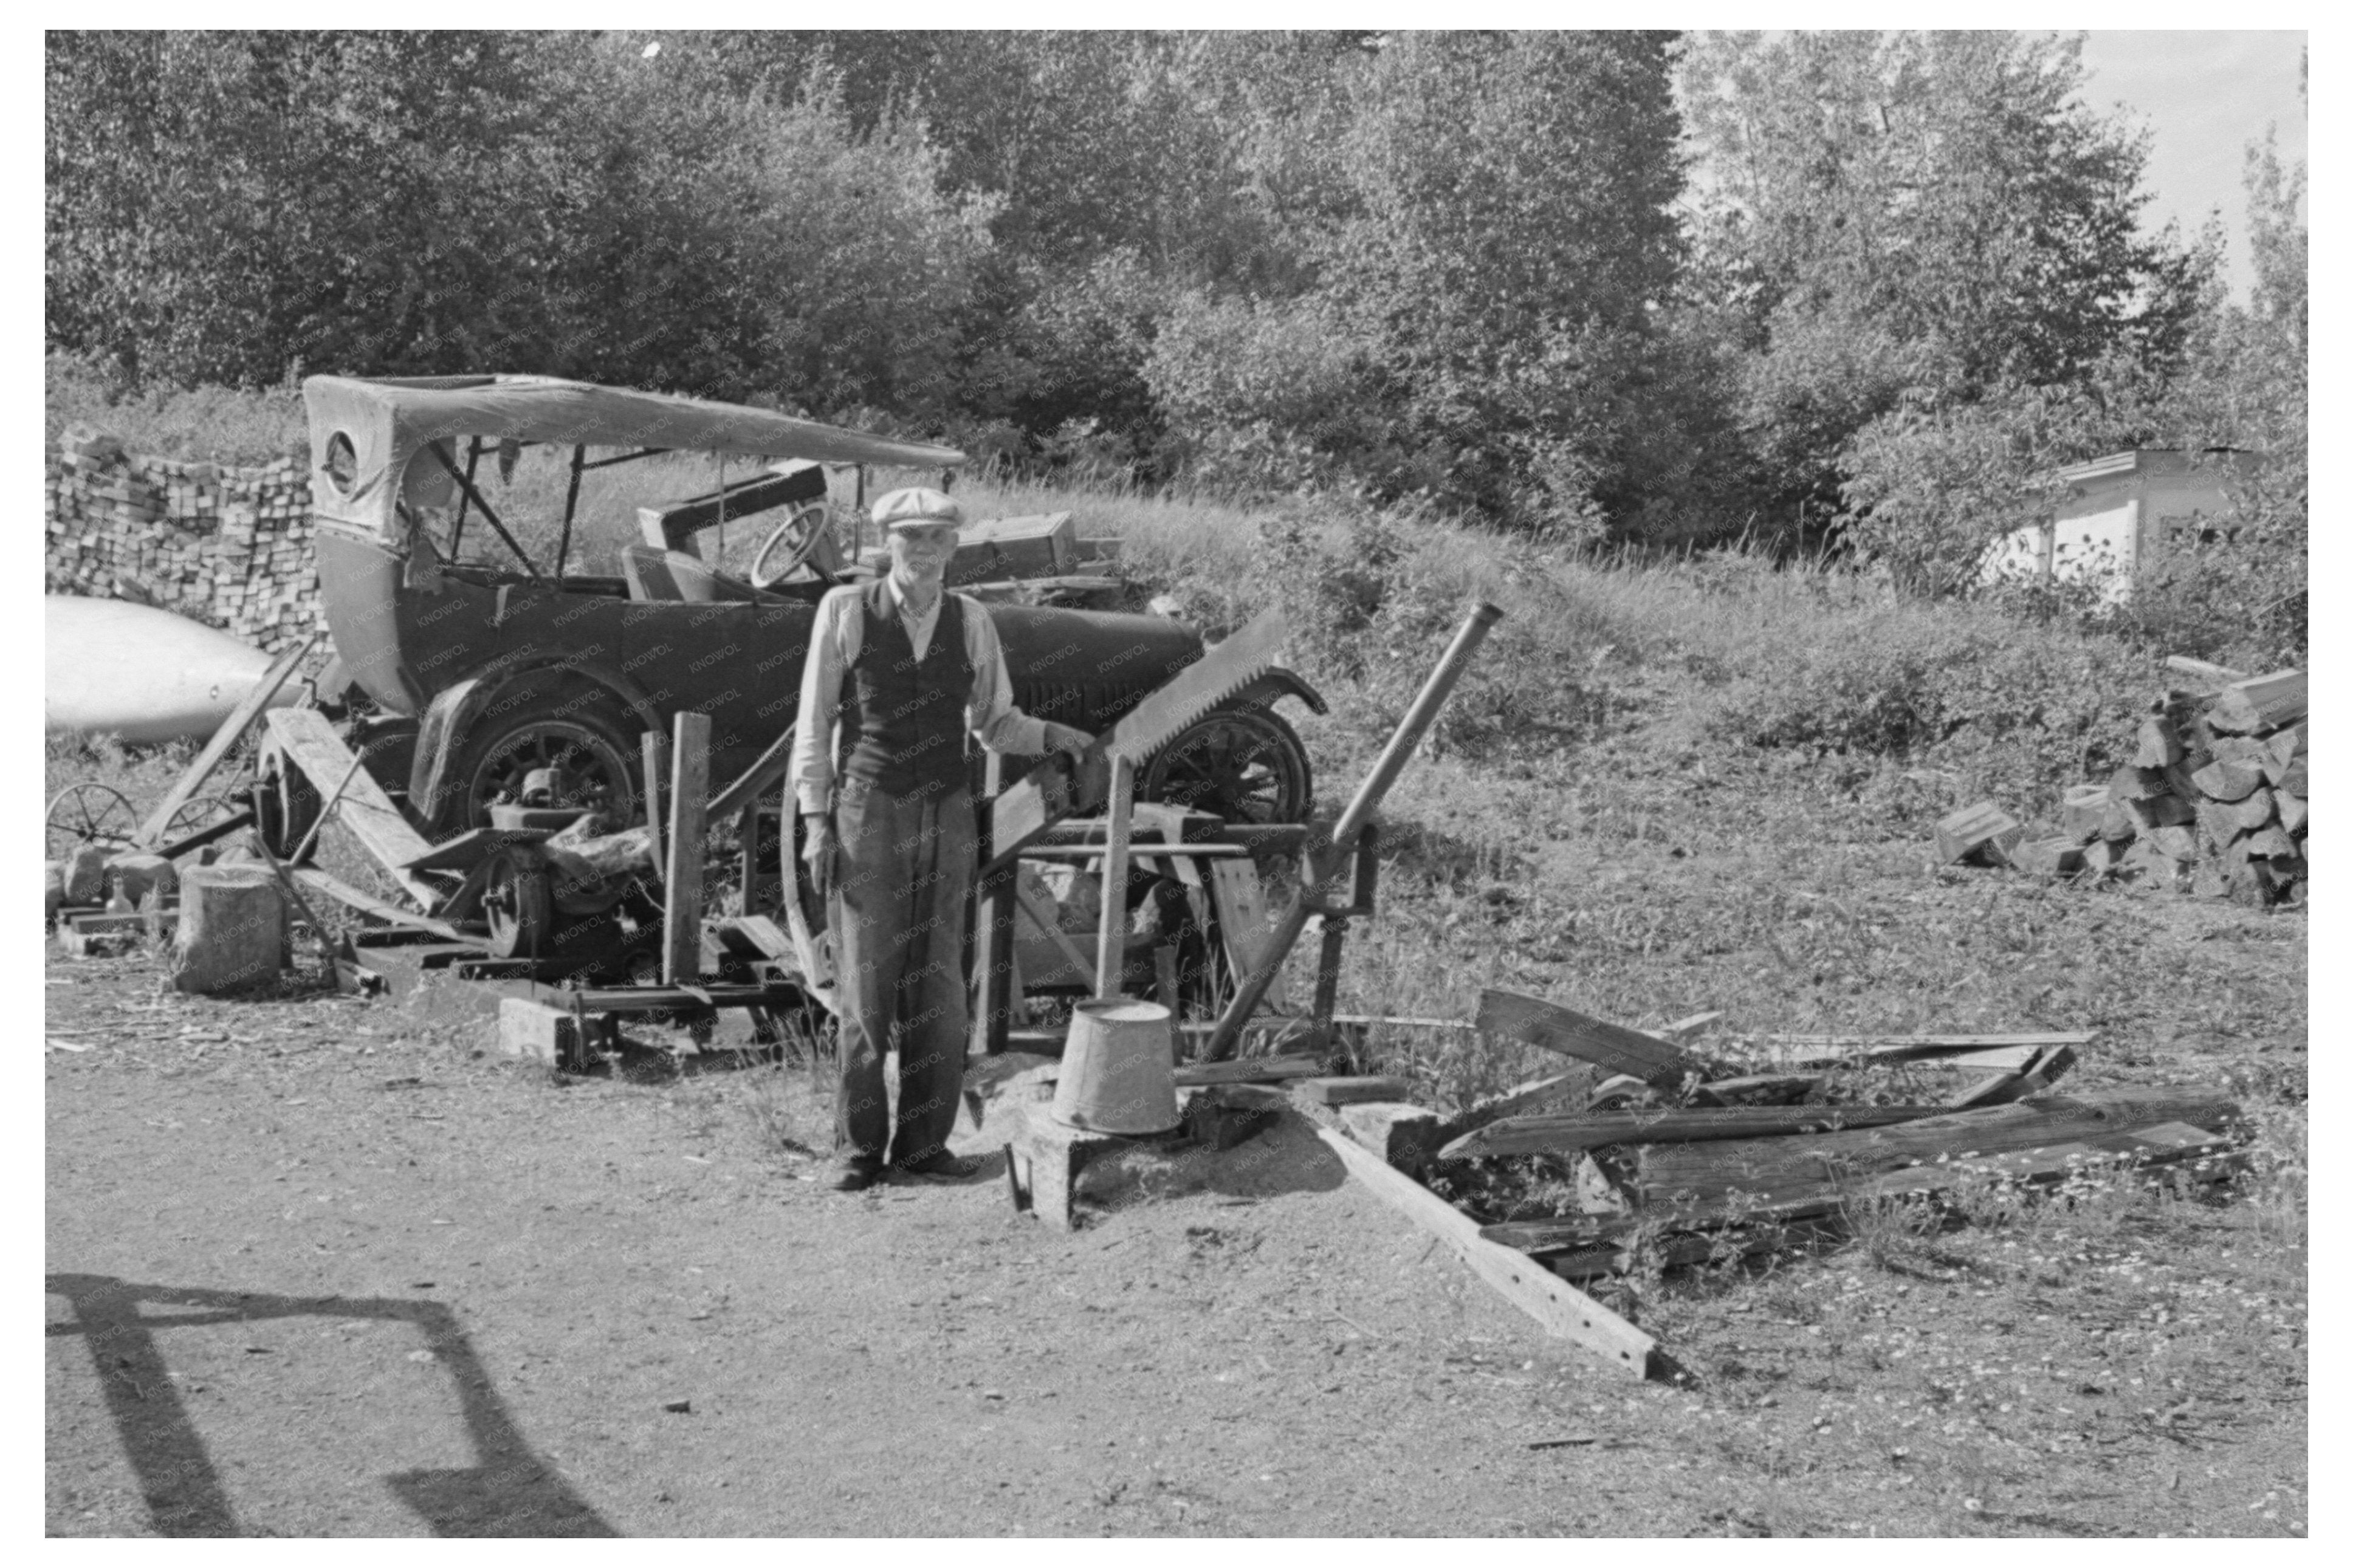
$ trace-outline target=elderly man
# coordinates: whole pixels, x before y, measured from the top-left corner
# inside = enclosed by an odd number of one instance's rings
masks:
[[[967,894],[976,870],[976,818],[967,784],[967,736],[1004,754],[1083,753],[1093,738],[1078,729],[1029,718],[1014,707],[998,636],[985,609],[970,596],[944,591],[943,576],[956,547],[962,509],[944,492],[912,487],[881,496],[871,514],[887,533],[891,567],[886,578],[835,589],[821,601],[804,670],[790,778],[807,828],[804,855],[819,896],[829,895],[841,1004],[835,1189],[856,1192],[881,1180],[886,1162],[914,1175],[967,1177],[976,1167],[946,1149],[959,1101],[968,1020],[963,949]],[[901,1062],[895,1130],[886,1103],[883,1059],[895,1026]]]

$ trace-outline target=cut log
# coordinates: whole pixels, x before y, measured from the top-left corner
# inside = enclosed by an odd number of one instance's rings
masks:
[[[1345,1104],[1337,1110],[1343,1128],[1349,1137],[1398,1170],[1418,1177],[1431,1158],[1438,1145],[1439,1117],[1425,1108],[1400,1101],[1372,1101]]]
[[[2134,764],[2137,767],[2161,769],[2182,760],[2186,752],[2179,736],[2170,722],[2160,715],[2144,720],[2139,727]]]
[[[2264,743],[2266,752],[2281,773],[2273,776],[2273,782],[2277,783],[2279,777],[2295,758],[2303,754],[2306,748],[2307,727],[2302,723],[2280,731],[2266,738]]]
[[[1826,1134],[1806,1139],[1762,1139],[1705,1143],[1651,1145],[1642,1150],[1634,1193],[1644,1205],[1714,1199],[1733,1191],[1769,1197],[1834,1176],[1871,1173],[1933,1161],[2007,1152],[2078,1137],[2086,1131],[2119,1131],[2176,1120],[2222,1131],[2241,1121],[2241,1108],[2221,1089],[2194,1088],[2177,1089],[2110,1089],[1957,1112],[1890,1127]]]
[[[2239,680],[2225,687],[2205,716],[2214,730],[2230,732],[2263,732],[2304,721],[2307,711],[2307,675],[2302,668]]]
[[[72,905],[96,904],[101,900],[105,892],[106,868],[110,858],[107,850],[94,842],[77,845],[62,864],[63,902]]]
[[[2241,830],[2251,831],[2268,826],[2274,820],[2276,810],[2275,797],[2268,788],[2259,785],[2244,798],[2222,808]]]
[[[2275,782],[2277,789],[2301,796],[2308,796],[2308,755],[2300,751],[2291,761]]]
[[[2226,762],[2219,758],[2193,773],[2193,781],[2199,791],[2211,800],[2228,803],[2239,801],[2262,785],[2264,775],[2262,768],[2252,763]]]
[[[2139,826],[2126,801],[2111,799],[2099,826],[2098,837],[2103,843],[2119,845],[2128,843],[2137,835]]]
[[[2069,837],[2062,837],[2028,841],[2021,844],[2012,853],[2011,861],[2018,869],[2030,875],[2051,877],[2070,874],[2081,870],[2086,864],[2082,841]]]
[[[2023,837],[2023,826],[2016,818],[1989,800],[1966,806],[1938,820],[1935,828],[1935,847],[1939,864],[1954,864],[1966,860],[1992,865],[2006,864],[2009,852]]]
[[[177,871],[172,861],[159,855],[132,853],[115,856],[107,866],[107,879],[111,889],[134,906],[142,902],[152,891],[168,899],[177,893]]]
[[[2096,784],[2073,785],[2066,791],[2061,815],[2062,830],[2076,843],[2081,844],[2098,837],[2110,805],[2109,786]]]
[[[2307,801],[2302,796],[2287,793],[2283,790],[2274,796],[2279,826],[2284,832],[2292,835],[2306,827],[2308,815]]]
[[[287,966],[290,955],[286,902],[274,873],[261,865],[217,865],[190,868],[183,881],[179,921],[172,958],[172,981],[179,991],[207,995],[230,992],[274,982]]]
[[[2110,796],[2120,803],[2146,799],[2168,792],[2171,786],[2165,771],[2160,768],[2142,768],[2128,764],[2117,768],[2111,776],[2109,786]]]
[[[2190,823],[2195,820],[2195,808],[2189,800],[2169,791],[2164,794],[2126,802],[2126,809],[2132,813],[2137,826],[2142,832]]]
[[[1482,1238],[1477,1223],[1409,1177],[1333,1130],[1318,1126],[1315,1133],[1340,1157],[1351,1175],[1423,1229],[1439,1237],[1509,1302],[1535,1320],[1551,1336],[1570,1340],[1595,1352],[1606,1363],[1637,1378],[1648,1377],[1656,1343],[1651,1337],[1522,1255]]]
[[[1564,1153],[1620,1145],[1751,1139],[1893,1125],[1947,1114],[1950,1107],[1923,1104],[1887,1106],[1754,1106],[1504,1119],[1449,1142],[1440,1152],[1442,1158],[1458,1159],[1546,1152]]]
[[[2189,862],[2197,858],[2198,838],[2194,830],[2184,826],[2163,826],[2153,829],[2147,837],[2146,842],[2158,853],[2177,862]]]
[[[1499,989],[1482,991],[1476,1022],[1481,1032],[1514,1038],[1639,1079],[1656,1089],[1678,1089],[1689,1079],[1705,1077],[1703,1060],[1678,1047],[1649,1035],[1596,1019],[1546,1001]]]
[[[2287,832],[2277,826],[2270,826],[2249,835],[2242,842],[2247,857],[2275,860],[2299,857],[2300,847]]]

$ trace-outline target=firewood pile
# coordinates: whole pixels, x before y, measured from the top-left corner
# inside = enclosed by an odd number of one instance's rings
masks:
[[[2259,907],[2303,901],[2308,879],[2307,675],[2302,668],[2252,677],[2178,658],[2168,666],[2200,680],[2197,688],[2164,691],[2139,725],[2133,757],[2106,781],[2073,786],[2062,803],[2060,834],[2029,840],[2018,820],[1990,802],[1978,803],[1941,819],[1935,834],[1940,861],[2008,865],[2040,876],[2077,875],[2138,879]]]
[[[1526,1253],[1570,1280],[1623,1272],[1646,1261],[1672,1267],[1771,1251],[1846,1230],[1879,1205],[1901,1203],[1965,1209],[1971,1193],[2020,1192],[2161,1170],[2185,1181],[2216,1181],[2237,1168],[2244,1114],[2224,1089],[2199,1086],[2054,1091],[2090,1034],[1886,1037],[1781,1037],[1696,1048],[1669,1036],[1625,1028],[1536,998],[1490,989],[1482,998],[1477,1027],[1591,1065],[1515,1092],[1455,1120],[1426,1168],[1433,1189],[1485,1214],[1482,1237]],[[1508,1157],[1540,1155],[1550,1174],[1532,1182],[1525,1159],[1513,1171]],[[1615,1075],[1594,1086],[1594,1068]]]
[[[290,456],[254,468],[126,454],[117,438],[79,426],[69,428],[48,458],[45,487],[46,593],[132,599],[216,626],[267,651],[274,653],[318,626],[320,607],[308,472]]]

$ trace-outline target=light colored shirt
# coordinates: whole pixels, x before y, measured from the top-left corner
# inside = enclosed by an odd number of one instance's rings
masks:
[[[866,584],[836,587],[820,601],[803,674],[797,723],[787,774],[803,815],[822,816],[830,810],[834,787],[836,739],[844,679],[862,647],[864,618],[861,599]],[[1046,752],[1045,721],[1026,715],[1014,706],[1000,639],[984,606],[961,593],[965,653],[975,677],[965,717],[969,731],[984,748],[1003,753],[1034,755]],[[909,611],[893,579],[885,579],[884,598],[897,612],[919,662],[928,650],[946,591],[920,616]]]

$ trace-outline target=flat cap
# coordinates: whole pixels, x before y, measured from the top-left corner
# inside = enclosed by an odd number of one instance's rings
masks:
[[[963,510],[957,501],[940,490],[923,487],[910,487],[892,490],[878,498],[870,510],[874,522],[887,530],[894,527],[943,523],[960,524],[965,521]]]

